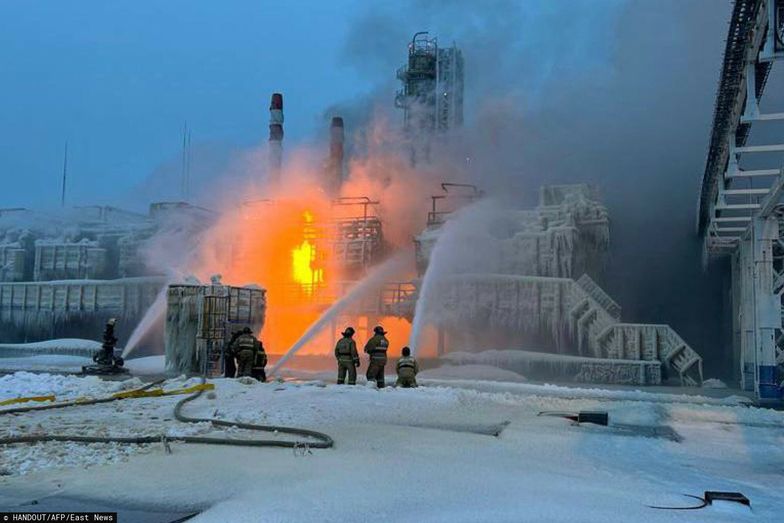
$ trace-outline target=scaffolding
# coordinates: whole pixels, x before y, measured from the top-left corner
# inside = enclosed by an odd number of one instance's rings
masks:
[[[382,223],[373,209],[381,203],[366,197],[341,197],[332,201],[333,215],[338,216],[331,225],[330,244],[335,261],[339,264],[345,277],[352,279],[365,273],[368,267],[378,261],[383,254],[383,238]]]
[[[223,376],[224,353],[231,334],[247,326],[257,333],[263,327],[266,313],[266,290],[258,288],[217,285],[170,285],[167,290],[167,307],[165,329],[165,351],[167,372],[205,373],[209,376]]]
[[[733,363],[742,389],[755,392],[760,401],[781,401],[782,393],[781,380],[784,374],[784,326],[782,322],[784,269],[780,263],[784,233],[780,226],[780,217],[784,208],[784,173],[780,161],[770,162],[771,154],[784,152],[784,143],[749,144],[752,125],[759,127],[784,120],[784,112],[761,112],[760,103],[773,65],[784,58],[784,0],[737,0],[733,8],[716,99],[712,128],[699,201],[697,228],[703,240],[705,256],[729,256],[731,264],[731,291],[733,334]]]
[[[428,213],[427,220],[427,227],[437,227],[441,226],[449,215],[458,209],[477,200],[482,197],[484,193],[476,185],[470,184],[446,182],[440,184],[444,194],[431,195],[431,209]]]

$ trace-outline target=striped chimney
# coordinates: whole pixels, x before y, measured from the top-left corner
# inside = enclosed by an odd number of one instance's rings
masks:
[[[283,127],[284,118],[283,113],[283,96],[279,93],[273,93],[271,99],[270,110],[269,133],[269,179],[273,184],[279,181],[282,164],[282,143],[284,134]]]

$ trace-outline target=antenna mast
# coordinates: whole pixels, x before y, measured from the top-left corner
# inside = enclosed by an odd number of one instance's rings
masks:
[[[185,170],[186,174],[185,189],[185,197],[187,202],[190,199],[191,193],[191,129],[188,129],[187,138],[186,161]]]
[[[61,203],[61,207],[65,206],[66,187],[67,173],[68,147],[68,143],[66,140],[65,144],[64,155],[63,167],[62,182]]]
[[[187,165],[187,151],[188,131],[187,120],[184,125],[183,132],[182,152],[181,169],[181,197],[183,200],[187,200],[187,171],[186,173]]]

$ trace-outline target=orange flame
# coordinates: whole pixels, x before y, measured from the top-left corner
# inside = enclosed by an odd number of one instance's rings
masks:
[[[351,286],[349,280],[363,277],[361,273],[345,274],[334,250],[329,244],[326,232],[328,224],[358,217],[358,210],[333,206],[330,195],[320,188],[324,171],[304,153],[300,151],[289,157],[279,185],[262,188],[247,185],[227,203],[231,210],[224,213],[202,243],[198,258],[188,269],[204,281],[212,274],[221,273],[225,283],[231,285],[257,284],[267,290],[267,312],[261,337],[268,352],[278,354],[287,351],[313,322]],[[435,193],[439,186],[433,180],[448,179],[446,173],[428,174],[412,168],[407,155],[401,155],[384,146],[384,138],[395,138],[386,124],[375,125],[368,156],[351,160],[348,167],[350,174],[340,190],[340,196],[365,197],[380,203],[373,209],[383,223],[383,235],[388,247],[396,250],[413,249],[411,238],[423,229],[427,211],[426,195]],[[410,325],[406,319],[367,316],[341,317],[330,331],[315,339],[301,352],[307,354],[330,354],[334,346],[335,336],[348,325],[356,327],[358,343],[362,344],[378,321],[391,333],[387,336],[396,350],[407,342]],[[415,276],[413,264],[409,274],[396,276],[406,280]]]
[[[313,225],[313,214],[306,210],[303,214],[305,225],[303,229],[303,241],[291,251],[292,263],[292,275],[294,282],[299,283],[304,293],[308,296],[312,296],[315,288],[324,282],[324,272],[322,268],[318,268],[314,266],[317,259],[317,248],[314,242],[315,236]]]

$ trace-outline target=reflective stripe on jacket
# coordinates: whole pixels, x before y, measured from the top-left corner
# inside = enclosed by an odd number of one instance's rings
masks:
[[[352,339],[344,337],[337,342],[335,349],[335,354],[337,358],[343,357],[352,358],[357,355],[356,342]]]
[[[364,351],[370,355],[374,359],[386,359],[387,351],[389,347],[389,342],[384,335],[376,334],[368,340],[365,346]]]
[[[255,357],[254,362],[254,367],[266,367],[268,360],[265,351],[261,342],[257,341]]]
[[[413,372],[415,376],[418,372],[418,364],[414,357],[408,356],[404,356],[399,359],[397,363],[396,368],[399,374],[403,370],[409,370]]]
[[[249,350],[254,351],[256,348],[256,339],[252,335],[248,334],[243,334],[237,339],[236,344],[238,351]]]

